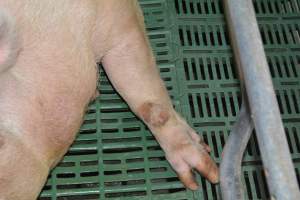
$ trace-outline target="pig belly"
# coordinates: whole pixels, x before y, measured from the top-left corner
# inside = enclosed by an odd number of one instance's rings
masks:
[[[26,194],[29,187],[36,188],[33,193],[37,195],[42,187],[50,169],[56,165],[73,141],[78,130],[81,124],[86,107],[93,96],[96,89],[97,72],[95,65],[85,66],[85,70],[81,70],[82,66],[70,65],[70,69],[61,71],[60,65],[55,65],[51,66],[55,72],[43,69],[35,70],[32,66],[40,64],[38,62],[25,68],[18,68],[19,64],[24,66],[22,62],[17,61],[17,65],[0,75],[0,184],[0,196],[6,192],[15,188],[19,194]],[[24,199],[17,197],[9,196],[8,200],[17,199]],[[20,188],[26,188],[24,192],[20,192]],[[13,173],[15,178],[11,178]],[[27,199],[35,199],[31,197]],[[36,183],[34,178],[37,178]]]
[[[86,107],[95,94],[97,79],[97,69],[94,56],[90,42],[92,27],[90,21],[94,20],[93,10],[87,5],[80,3],[69,6],[74,8],[69,15],[64,13],[64,6],[68,6],[65,0],[63,5],[55,5],[42,6],[41,16],[27,16],[35,9],[28,7],[22,7],[21,3],[16,3],[16,6],[10,5],[11,1],[7,1],[5,6],[3,2],[1,3],[5,10],[16,17],[16,23],[21,39],[20,43],[21,47],[17,57],[13,65],[0,72],[0,195],[0,200],[32,200],[36,199],[47,178],[50,169],[57,164],[72,143],[81,124]],[[59,10],[56,17],[52,12],[54,8]],[[76,20],[79,14],[82,23]],[[37,4],[39,1],[31,1]],[[15,9],[19,9],[17,15]],[[38,6],[33,3],[33,7]],[[48,27],[44,24],[48,22]],[[66,7],[65,11],[70,9]]]

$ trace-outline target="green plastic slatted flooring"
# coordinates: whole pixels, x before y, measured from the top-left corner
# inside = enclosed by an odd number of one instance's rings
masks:
[[[56,200],[141,199],[170,199],[174,200],[209,199],[221,199],[219,186],[214,186],[198,175],[197,178],[200,184],[200,189],[195,193],[184,188],[165,159],[163,152],[146,127],[131,112],[112,87],[105,74],[101,68],[100,73],[100,91],[101,95],[89,108],[77,139],[61,163],[53,170],[39,200]],[[206,141],[212,148],[211,154],[217,162],[220,162],[222,149],[238,113],[240,100],[240,91],[232,53],[227,32],[221,0],[140,0],[143,9],[149,37],[157,59],[158,66],[176,108],[188,121],[193,127],[203,135]],[[254,0],[255,8],[272,75],[283,120],[298,180],[300,180],[300,0]],[[245,188],[245,198],[250,199],[268,199],[268,191],[264,177],[256,138],[252,136],[246,152],[243,163],[243,180]]]

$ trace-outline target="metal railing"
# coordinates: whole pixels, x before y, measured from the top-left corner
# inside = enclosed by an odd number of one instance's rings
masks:
[[[243,96],[243,102],[239,117],[227,142],[224,149],[223,160],[221,164],[221,190],[223,199],[227,200],[244,199],[243,187],[241,183],[241,164],[242,156],[252,131],[252,120],[254,125],[263,162],[264,170],[270,193],[270,198],[275,200],[300,200],[300,194],[294,168],[292,163],[287,141],[282,122],[271,78],[254,10],[252,0],[224,0],[224,5],[236,62],[238,66],[242,84]]]

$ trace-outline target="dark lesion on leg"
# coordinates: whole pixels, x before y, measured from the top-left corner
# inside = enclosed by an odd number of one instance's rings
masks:
[[[161,127],[167,123],[170,118],[170,113],[169,109],[162,105],[150,102],[145,102],[137,109],[137,113],[141,118],[144,122],[151,126],[156,127]]]

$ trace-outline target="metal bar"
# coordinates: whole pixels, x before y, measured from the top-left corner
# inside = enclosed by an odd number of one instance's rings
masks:
[[[288,145],[281,119],[271,78],[257,23],[253,5],[251,0],[224,0],[227,20],[230,28],[233,47],[235,57],[241,67],[242,74],[243,74],[251,112],[251,116],[253,120],[263,161],[264,169],[268,185],[270,191],[271,199],[288,200],[296,200],[300,199],[300,195],[295,173],[288,147]]]
[[[243,97],[242,103],[239,115],[235,124],[227,141],[223,151],[223,158],[220,167],[220,182],[222,198],[224,200],[239,200],[244,199],[244,194],[243,185],[241,179],[241,165],[244,152],[250,137],[253,130],[253,124],[249,113],[248,103],[245,96],[246,96],[244,87],[242,87]]]

